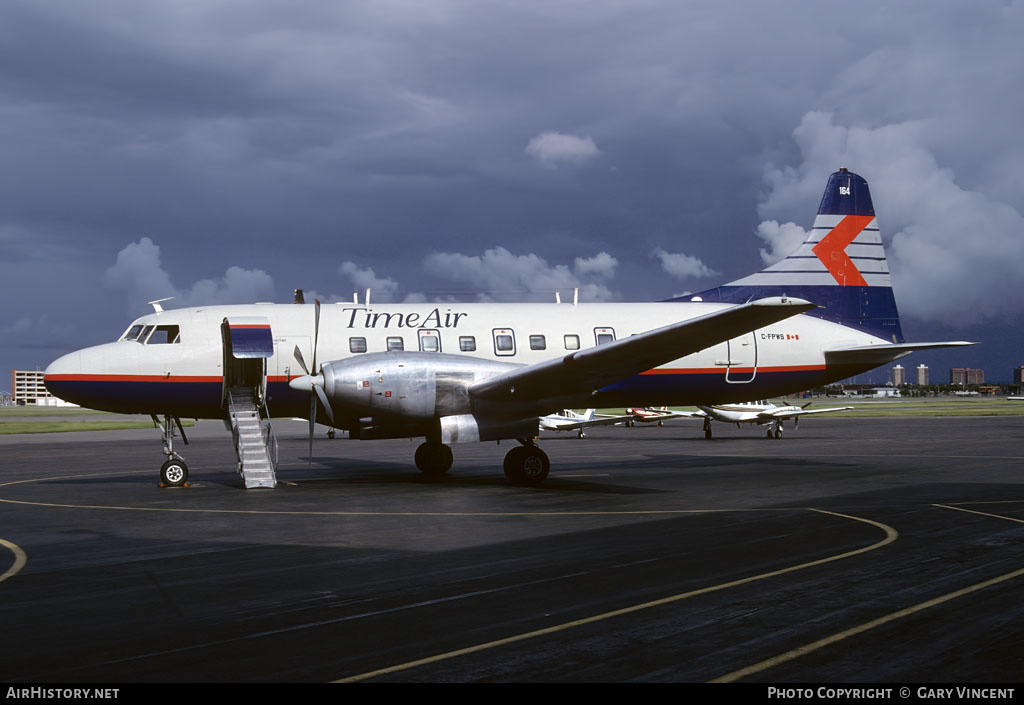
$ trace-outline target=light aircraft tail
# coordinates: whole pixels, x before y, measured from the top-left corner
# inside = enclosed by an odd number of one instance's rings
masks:
[[[801,247],[784,259],[754,274],[715,288],[672,300],[681,301],[701,300],[712,302],[741,303],[766,297],[787,296],[808,300],[822,307],[806,313],[870,333],[893,343],[904,343],[884,249],[867,182],[858,175],[842,168],[830,176],[810,234]]]

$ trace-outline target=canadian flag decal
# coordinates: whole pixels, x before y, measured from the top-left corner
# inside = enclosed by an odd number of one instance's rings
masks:
[[[838,284],[842,286],[868,286],[861,274],[845,251],[847,247],[873,219],[873,216],[847,215],[819,242],[811,249],[832,275]]]

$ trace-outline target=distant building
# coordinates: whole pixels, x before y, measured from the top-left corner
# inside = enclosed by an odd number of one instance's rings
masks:
[[[927,366],[921,363],[917,368],[917,384],[921,386],[927,386],[929,383],[929,370]]]
[[[11,398],[13,403],[17,405],[52,406],[76,406],[60,399],[49,393],[44,384],[44,372],[37,370],[11,370]]]
[[[869,392],[863,396],[871,396],[877,398],[885,398],[902,397],[900,389],[893,387],[876,387],[866,391]]]
[[[950,384],[963,386],[970,385],[984,384],[984,373],[982,369],[964,368],[951,368],[950,373]]]
[[[892,373],[891,377],[893,386],[899,387],[905,383],[905,368],[898,364],[892,368]]]
[[[1017,385],[1024,384],[1024,366],[1020,366],[1013,369],[1013,383]]]

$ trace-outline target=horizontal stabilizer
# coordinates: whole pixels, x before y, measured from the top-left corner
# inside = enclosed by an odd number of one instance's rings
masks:
[[[976,342],[962,341],[884,344],[839,348],[825,351],[826,363],[831,364],[869,364],[880,365],[907,355],[913,352],[921,350],[974,345]]]

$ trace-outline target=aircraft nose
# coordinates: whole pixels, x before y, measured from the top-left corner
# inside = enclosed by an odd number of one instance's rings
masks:
[[[62,399],[67,400],[68,385],[73,381],[74,377],[81,374],[82,366],[82,358],[80,350],[63,356],[52,362],[46,369],[44,373],[44,385],[50,393]]]

